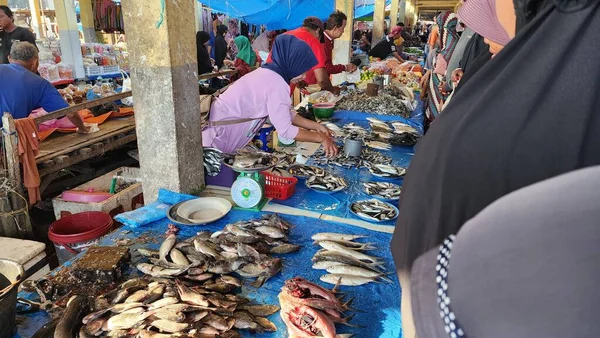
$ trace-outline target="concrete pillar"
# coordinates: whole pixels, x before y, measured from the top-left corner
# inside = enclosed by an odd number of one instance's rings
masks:
[[[201,31],[202,29],[202,24],[203,16],[202,5],[199,1],[195,0],[194,0],[195,16],[195,22],[196,32]]]
[[[373,28],[372,45],[374,46],[384,35],[385,7],[386,7],[385,0],[375,0],[374,12],[373,17]]]
[[[45,37],[45,32],[44,34],[40,13],[40,5],[39,0],[29,0],[29,5],[31,17],[31,27],[36,35],[37,40]]]
[[[8,6],[8,0],[0,0],[0,5]]]
[[[391,6],[390,17],[391,22],[390,23],[390,27],[392,28],[396,26],[398,22],[398,18],[399,6],[400,0],[392,0]]]
[[[74,0],[55,0],[54,3],[56,15],[56,19],[59,29],[60,43],[62,55],[62,62],[71,66],[73,70],[73,74],[75,78],[83,78],[85,75],[83,64],[83,60],[81,52],[81,45],[79,37],[79,33],[75,9]]]
[[[166,1],[163,13],[160,1],[134,0],[122,1],[124,21],[127,30],[133,95],[136,113],[136,128],[145,201],[152,201],[156,199],[159,188],[165,188],[184,193],[196,192],[204,187],[203,153],[201,135],[201,121],[198,88],[195,34],[195,16],[194,1]]]
[[[79,0],[80,11],[80,15],[83,33],[85,43],[92,43],[97,42],[95,27],[93,10],[92,7],[92,0]]]
[[[399,9],[398,22],[402,22],[404,23],[406,16],[406,12],[407,0],[400,0],[399,7]]]
[[[335,9],[343,12],[348,18],[344,33],[342,36],[334,41],[333,57],[332,60],[333,64],[349,64],[351,60],[352,43],[354,22],[354,16],[355,0],[335,0]],[[335,85],[342,83],[346,80],[346,73],[334,74],[332,83]]]

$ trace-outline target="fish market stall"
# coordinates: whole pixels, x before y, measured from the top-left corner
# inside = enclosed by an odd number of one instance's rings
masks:
[[[85,311],[75,318],[86,316],[84,329],[103,336],[106,329],[126,328],[140,331],[140,337],[165,337],[194,328],[203,333],[216,332],[222,337],[237,337],[236,330],[243,337],[284,337],[286,331],[297,333],[304,326],[326,337],[333,337],[332,330],[338,334],[352,334],[356,337],[402,337],[400,315],[400,290],[389,248],[391,233],[372,231],[348,225],[306,217],[237,210],[233,210],[220,220],[205,226],[174,226],[167,220],[163,208],[163,218],[140,227],[123,227],[100,240],[99,247],[128,248],[130,259],[121,271],[127,284],[112,290],[101,290],[92,303],[101,308],[104,302],[107,310]],[[38,311],[18,316],[18,332],[14,337],[29,337],[52,318],[45,312]],[[80,255],[52,273],[56,276],[64,276],[84,259]],[[157,277],[152,280],[138,280],[143,273]],[[35,301],[35,294],[19,293]],[[337,290],[344,295],[330,292],[338,282]],[[194,264],[195,260],[205,260],[206,264]],[[261,237],[252,243],[249,238]]]

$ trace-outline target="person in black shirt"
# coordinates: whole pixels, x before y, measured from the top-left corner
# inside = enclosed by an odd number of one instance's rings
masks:
[[[405,61],[398,52],[394,43],[395,40],[401,37],[402,27],[397,26],[392,29],[389,35],[388,35],[378,42],[368,53],[369,56],[382,59],[386,58],[391,54],[397,59],[401,62]]]
[[[26,28],[16,26],[14,23],[14,18],[13,13],[9,7],[2,5],[0,8],[0,64],[9,64],[8,58],[13,42],[18,41],[25,41],[29,42],[35,46],[35,36]]]

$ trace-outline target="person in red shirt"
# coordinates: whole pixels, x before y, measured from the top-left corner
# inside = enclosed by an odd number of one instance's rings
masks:
[[[339,38],[343,35],[347,22],[347,17],[342,11],[335,11],[328,18],[324,33],[324,41],[323,46],[326,59],[325,65],[325,69],[329,75],[338,74],[344,72],[344,71],[351,72],[355,71],[357,67],[353,64],[343,65],[333,65],[332,58],[334,40]],[[318,83],[314,72],[312,71],[307,72],[305,82],[310,85]]]
[[[338,95],[340,90],[338,87],[333,87],[330,81],[326,68],[326,62],[327,58],[320,40],[324,30],[324,26],[321,20],[316,17],[309,17],[304,20],[302,27],[285,33],[285,34],[292,35],[308,44],[313,52],[318,62],[308,73],[314,72],[315,77],[322,90],[326,90]],[[271,56],[268,57],[267,63],[271,61]],[[294,88],[291,88],[293,93]]]

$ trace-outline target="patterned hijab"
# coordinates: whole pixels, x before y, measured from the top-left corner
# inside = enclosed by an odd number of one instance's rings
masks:
[[[447,62],[449,62],[452,55],[460,38],[460,37],[457,31],[458,20],[457,15],[448,11],[440,16],[440,18],[445,17],[445,20],[441,26],[440,32],[440,36],[442,41],[442,49],[440,53]]]

